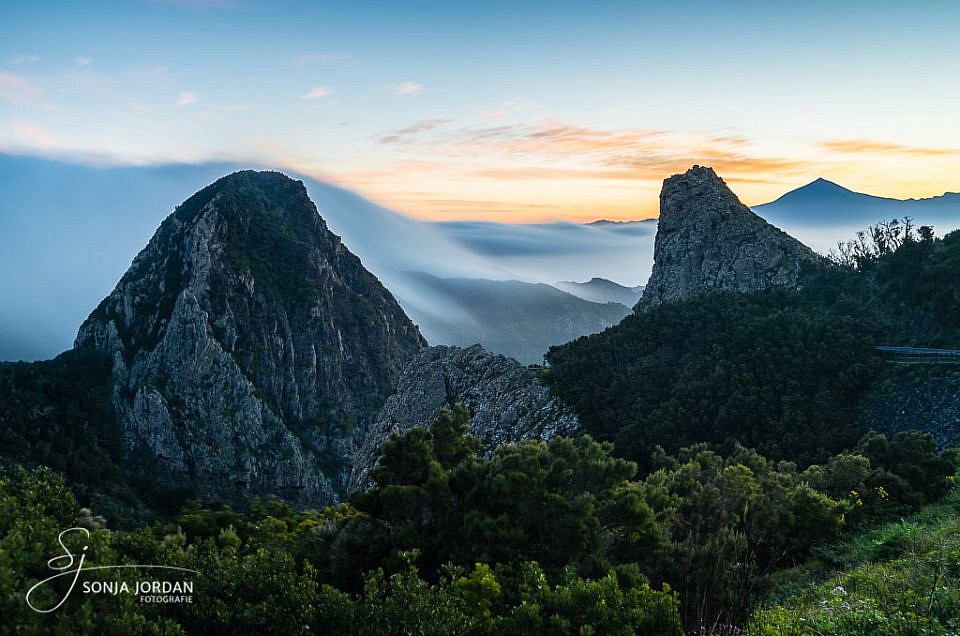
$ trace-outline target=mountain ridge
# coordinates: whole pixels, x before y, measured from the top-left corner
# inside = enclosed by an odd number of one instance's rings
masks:
[[[585,282],[567,281],[559,281],[553,284],[554,287],[585,300],[597,303],[615,303],[624,305],[628,307],[633,307],[639,299],[643,292],[644,285],[629,287],[601,277],[594,277]]]
[[[930,225],[940,232],[946,232],[960,227],[960,194],[949,192],[929,197],[904,199],[877,196],[851,190],[826,179],[819,179],[784,194],[773,201],[752,206],[753,210],[775,225],[786,228],[819,250],[826,251],[835,247],[837,241],[852,238],[858,230],[888,219],[910,217],[917,226]]]

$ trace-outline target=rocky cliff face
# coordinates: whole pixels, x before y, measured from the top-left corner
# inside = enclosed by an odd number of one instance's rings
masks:
[[[406,367],[401,376],[396,391],[388,398],[355,458],[350,484],[350,491],[369,487],[369,473],[379,459],[383,443],[392,435],[405,433],[417,426],[429,425],[441,410],[459,403],[472,411],[471,429],[480,439],[486,453],[490,455],[497,446],[526,439],[548,439],[558,435],[572,435],[579,431],[580,424],[576,416],[541,384],[533,371],[511,359],[486,352],[482,347],[477,345],[467,348],[440,346],[427,348]]]
[[[401,370],[426,344],[389,292],[327,228],[301,183],[277,173],[246,171],[227,176],[191,197],[166,219],[110,295],[102,301],[80,329],[75,347],[102,350],[112,357],[113,402],[121,425],[124,467],[137,480],[185,486],[205,497],[239,499],[272,492],[288,499],[323,503],[338,500],[346,490],[356,440],[370,423],[398,381]]]
[[[801,282],[801,271],[805,264],[823,260],[815,252],[758,216],[742,203],[711,168],[695,166],[682,175],[675,175],[665,180],[660,197],[660,213],[654,251],[654,265],[650,279],[636,308],[642,311],[661,303],[682,300],[703,291],[712,289],[748,291],[771,287],[798,287]]]

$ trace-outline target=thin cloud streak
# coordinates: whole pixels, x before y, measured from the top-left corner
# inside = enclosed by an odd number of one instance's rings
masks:
[[[405,81],[393,87],[393,94],[398,96],[413,95],[421,93],[424,89],[424,85],[411,81]]]
[[[0,71],[0,99],[8,102],[14,105],[21,106],[26,105],[32,98],[40,93],[40,88],[21,76],[6,72]]]
[[[187,91],[179,93],[179,97],[176,103],[176,107],[180,108],[196,103],[198,99],[197,95],[195,93]]]
[[[435,119],[422,120],[411,125],[381,136],[376,139],[381,143],[388,144],[406,144],[415,142],[417,137],[422,133],[432,130],[453,122],[455,120],[444,118],[437,118]]]
[[[855,139],[823,141],[819,146],[828,151],[847,154],[857,154],[861,153],[926,156],[938,156],[956,154],[960,153],[959,149],[922,147],[875,140]]]
[[[16,66],[35,63],[41,60],[41,56],[34,54],[18,54],[6,59],[4,63],[9,66]]]
[[[10,123],[9,128],[9,132],[18,145],[33,148],[40,150],[50,148],[56,145],[56,141],[54,137],[51,133],[27,120],[17,119]]]
[[[572,179],[661,180],[667,175],[684,170],[696,163],[711,165],[727,174],[753,177],[812,170],[819,164],[810,161],[754,154],[749,139],[729,136],[683,135],[655,129],[630,129],[612,130],[591,128],[552,121],[454,129],[448,127],[449,120],[426,120],[378,137],[380,143],[407,146],[423,146],[439,156],[458,158],[466,156],[494,165],[484,166],[473,172],[473,176],[503,180],[568,180]],[[514,162],[511,166],[503,166],[504,159]]]
[[[334,91],[333,89],[325,86],[316,86],[307,93],[302,96],[303,99],[319,99],[331,95]]]

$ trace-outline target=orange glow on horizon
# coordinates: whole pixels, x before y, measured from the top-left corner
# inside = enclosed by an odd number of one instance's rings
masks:
[[[643,130],[593,129],[556,122],[518,123],[481,128],[467,126],[457,129],[453,120],[424,120],[385,135],[378,141],[387,153],[372,166],[322,175],[389,207],[418,219],[431,221],[480,220],[510,223],[587,222],[602,219],[620,221],[656,218],[659,212],[659,193],[663,179],[697,164],[713,167],[747,206],[769,202],[822,176],[856,192],[902,199],[936,196],[951,190],[960,168],[960,151],[865,139],[831,139],[790,147],[757,147],[744,137]]]
[[[389,179],[366,178],[358,179],[353,175],[325,177],[358,192],[380,204],[417,219],[431,221],[481,220],[508,223],[539,223],[561,221],[585,224],[596,220],[629,221],[656,218],[659,214],[660,181],[634,181],[624,179],[613,182],[585,179],[529,181],[519,188],[499,188],[485,178],[431,189],[410,187],[409,183],[395,184]],[[814,172],[777,181],[747,177],[722,177],[744,203],[751,206],[769,202],[822,176],[856,192],[901,199],[938,196],[951,190],[938,185],[935,179],[918,179],[905,175],[897,181],[853,170],[838,170],[833,173],[826,171]],[[407,175],[418,183],[435,181],[425,174],[423,180]],[[960,190],[960,184],[952,190]]]

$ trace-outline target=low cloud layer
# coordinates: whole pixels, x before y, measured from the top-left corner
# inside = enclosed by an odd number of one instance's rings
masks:
[[[182,201],[217,178],[246,166],[224,163],[94,167],[39,158],[0,154],[0,170],[9,180],[0,193],[0,319],[0,359],[47,358],[71,347],[78,326],[99,301],[108,294],[161,222]],[[399,299],[422,314],[455,315],[456,307],[445,307],[413,272],[422,272],[436,276],[553,283],[559,280],[584,280],[601,275],[629,285],[644,281],[649,272],[654,223],[604,227],[564,223],[524,226],[489,223],[448,225],[418,221],[370,201],[350,191],[307,177],[301,177],[326,222]]]

